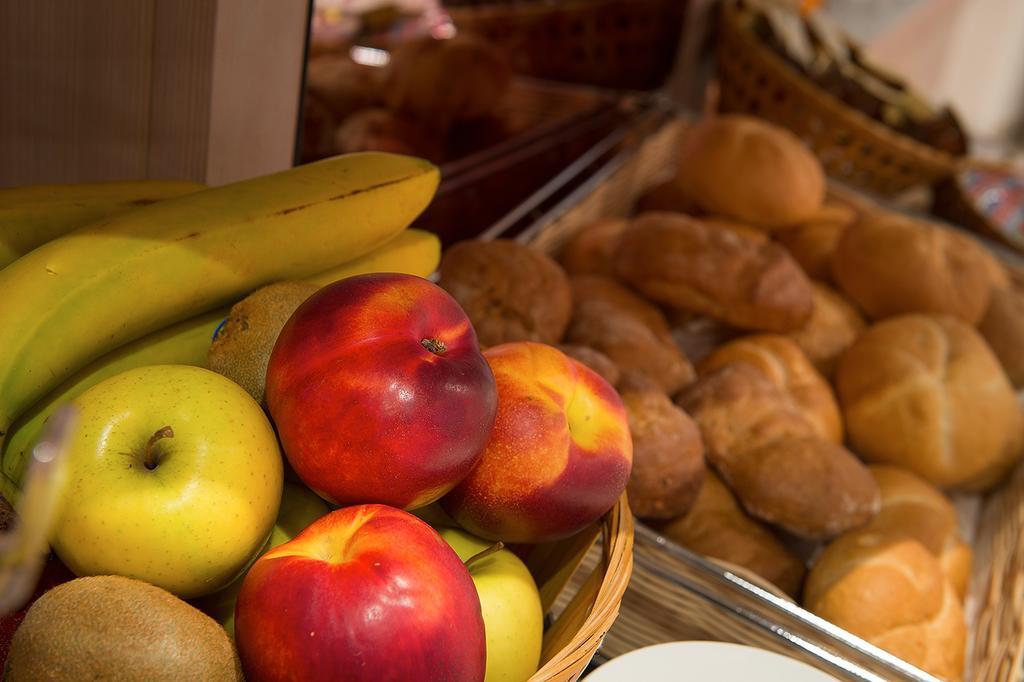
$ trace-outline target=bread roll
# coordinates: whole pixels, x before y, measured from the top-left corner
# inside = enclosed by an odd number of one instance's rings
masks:
[[[951,502],[939,490],[908,470],[885,465],[873,465],[868,467],[879,486],[881,497],[881,509],[865,529],[882,534],[908,536],[918,541],[938,559],[944,572],[962,601],[966,593],[970,577],[972,558],[971,548],[961,539],[957,513]]]
[[[654,527],[667,538],[697,553],[744,567],[752,571],[790,595],[797,597],[805,570],[803,564],[783,546],[770,530],[745,514],[730,491],[712,471],[708,470],[694,505],[687,514],[667,522],[655,523]]]
[[[593,370],[613,386],[617,385],[621,378],[621,370],[607,355],[588,346],[569,344],[559,344],[558,348],[564,353]]]
[[[701,214],[701,210],[697,203],[685,194],[677,181],[673,179],[656,186],[640,197],[636,206],[636,212],[659,211],[676,212],[696,216]]]
[[[328,108],[335,119],[342,120],[354,111],[379,103],[382,93],[382,75],[380,69],[356,63],[346,54],[325,54],[309,58],[306,69],[305,82],[306,89]]]
[[[607,298],[594,297],[588,298],[580,294],[574,297],[571,320],[566,335],[567,343],[588,346],[608,356],[624,374],[637,373],[656,383],[664,392],[674,393],[692,381],[695,375],[693,367],[675,345],[666,328],[656,328],[665,324],[663,319],[653,329],[638,311],[642,306],[619,305]],[[621,293],[632,297],[624,288]]]
[[[355,112],[347,117],[333,134],[334,154],[344,154],[368,151],[377,151],[416,156],[438,163],[442,160],[442,148],[440,142],[436,136],[421,133],[413,124],[387,109],[379,108],[367,108]]]
[[[862,334],[840,359],[836,375],[836,385],[850,440],[857,452],[870,461],[906,467],[938,486],[983,491],[1001,479],[1019,458],[1024,424],[1015,394],[992,351],[974,329],[950,316],[906,315],[878,323]]]
[[[738,328],[783,332],[801,327],[811,317],[812,299],[810,282],[789,255],[778,245],[672,213],[646,213],[637,217],[622,237],[616,259],[616,273],[632,287],[652,300],[672,308],[708,315]]]
[[[620,236],[630,223],[627,219],[609,218],[598,220],[580,231],[566,244],[559,260],[569,275],[598,274],[596,275],[614,276],[614,254],[617,249]]]
[[[953,315],[972,325],[979,322],[988,304],[993,276],[988,255],[976,241],[962,234],[935,224],[892,213],[879,212],[858,222],[845,231],[833,255],[832,273],[840,289],[872,319],[917,312]]]
[[[661,390],[624,390],[621,396],[627,411],[633,444],[633,465],[627,489],[630,508],[640,518],[669,519],[686,513],[693,505],[703,482],[705,469],[703,445],[698,428],[691,418],[671,401]]]
[[[938,677],[953,680],[962,679],[967,633],[964,613],[952,586],[944,575],[936,558],[917,541],[905,536],[891,536],[868,531],[856,531],[842,536],[826,548],[808,574],[805,589],[805,607],[818,615]]]
[[[676,180],[684,193],[709,213],[730,217],[749,224],[771,228],[797,224],[805,220],[821,207],[825,192],[825,178],[821,165],[810,150],[791,132],[760,119],[737,115],[726,115],[708,119],[690,129],[684,137],[680,155],[680,169]]]
[[[1018,388],[1024,387],[1024,292],[1010,288],[993,289],[987,310],[978,327],[979,331],[985,339],[999,360],[1011,383]]]
[[[567,276],[558,264],[541,252],[509,240],[480,241],[470,240],[457,243],[446,250],[441,262],[439,284],[458,301],[469,317],[482,345],[491,346],[513,341],[534,341],[553,345],[562,339],[572,314],[571,292]]]
[[[758,369],[791,399],[803,412],[818,436],[836,443],[841,443],[843,439],[843,430],[840,412],[831,388],[814,367],[797,344],[787,337],[767,334],[739,338],[722,346],[704,360],[700,367],[701,374],[735,363],[746,363]]]
[[[685,356],[695,363],[699,363],[721,345],[743,334],[744,333],[710,317],[677,312],[667,316],[671,327],[672,337]]]
[[[830,200],[810,219],[791,228],[779,231],[772,236],[784,246],[810,278],[827,283],[832,283],[831,264],[832,256],[845,230],[857,220],[860,214],[848,205]]]
[[[780,526],[794,534],[809,539],[824,539],[864,524],[878,511],[878,487],[865,467],[843,447],[822,437],[799,405],[763,372],[750,364],[741,362],[729,364],[701,375],[699,381],[680,395],[679,403],[700,425],[707,459],[730,486],[748,512],[757,518]]]
[[[800,347],[817,370],[828,380],[833,376],[838,359],[841,355],[865,329],[865,322],[857,310],[840,294],[826,285],[816,282],[813,285],[814,307],[810,320],[801,328],[789,333],[788,337]]]
[[[569,278],[573,302],[603,303],[627,313],[639,319],[658,336],[666,340],[671,340],[671,333],[665,315],[655,306],[610,277],[595,275],[576,275]]]

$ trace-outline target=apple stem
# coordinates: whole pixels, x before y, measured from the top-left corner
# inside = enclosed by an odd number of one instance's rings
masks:
[[[154,447],[157,442],[164,438],[174,438],[174,432],[170,426],[164,426],[153,434],[148,441],[144,452],[143,463],[147,470],[151,470],[155,469],[158,463],[154,451]]]
[[[463,561],[468,570],[472,565],[501,550],[504,548],[504,543],[498,540],[496,543]]]
[[[421,344],[430,352],[435,354],[440,355],[446,352],[446,345],[442,340],[431,338],[426,338],[421,340]]]

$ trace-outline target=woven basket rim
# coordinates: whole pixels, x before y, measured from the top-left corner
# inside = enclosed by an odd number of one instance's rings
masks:
[[[633,543],[634,521],[624,492],[602,520],[603,562],[604,574],[592,607],[585,620],[570,642],[549,660],[530,678],[530,682],[538,682],[557,679],[576,679],[594,656],[618,614],[622,598],[630,581],[633,564]]]
[[[737,0],[722,3],[723,28],[732,38],[757,55],[758,59],[768,66],[781,80],[830,114],[842,119],[850,125],[882,145],[899,148],[916,157],[918,161],[951,173],[957,162],[966,156],[956,156],[928,145],[895,130],[860,111],[849,106],[833,95],[823,90],[799,73],[742,27]],[[719,41],[719,50],[723,49],[723,42]]]

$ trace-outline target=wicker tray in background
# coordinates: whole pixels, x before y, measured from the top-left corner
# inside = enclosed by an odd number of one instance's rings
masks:
[[[929,185],[951,174],[956,160],[954,156],[899,133],[849,106],[821,89],[804,77],[758,40],[744,25],[742,12],[732,0],[722,2],[717,43],[717,56],[721,111],[756,115],[793,130],[817,153],[829,175],[852,185],[884,195],[893,195],[917,185]]]
[[[829,623],[739,574],[686,550],[639,524],[636,533],[633,579],[622,601],[619,618],[608,634],[599,657],[610,658],[647,645],[687,639],[721,640],[753,645],[800,659],[840,679],[873,681],[906,680],[935,682],[933,677]],[[965,530],[967,537],[973,537],[974,573],[965,609],[970,631],[966,680],[991,682],[1021,679],[1021,664],[1024,657],[1024,501],[1024,468],[1023,464],[1001,486],[983,498],[977,528]],[[598,218],[629,215],[638,197],[671,174],[685,122],[676,120],[653,134],[635,148],[623,151],[606,165],[607,172],[597,172],[529,228],[516,238],[555,255],[574,234]],[[997,245],[988,244],[1012,269],[1024,274],[1024,260]],[[583,564],[600,561],[595,548]]]
[[[673,67],[686,4],[685,0],[591,0],[527,1],[504,0],[451,5],[446,10],[458,30],[483,36],[508,54],[515,70],[521,73],[551,80],[585,83],[619,89],[652,90],[662,85]]]

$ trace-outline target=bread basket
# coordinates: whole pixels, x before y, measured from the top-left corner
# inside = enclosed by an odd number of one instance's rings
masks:
[[[929,185],[951,174],[956,160],[954,156],[899,133],[849,106],[812,83],[759,41],[743,24],[741,12],[733,1],[722,2],[717,40],[717,64],[720,87],[719,109],[724,112],[743,113],[759,116],[794,131],[817,153],[829,175],[855,186],[885,195],[893,195],[916,185]]]
[[[619,617],[606,638],[598,659],[617,656],[643,646],[685,639],[711,639],[753,645],[800,659],[838,678],[849,680],[935,680],[930,675],[820,618],[762,586],[757,581],[678,546],[642,524],[636,524],[633,579],[622,600]],[[961,500],[977,511],[973,525],[974,573],[966,607],[970,636],[965,679],[985,681],[1021,680],[1024,655],[1024,522],[1024,469],[1023,465],[983,499]],[[613,157],[515,237],[555,254],[571,236],[597,218],[628,215],[638,196],[671,175],[685,121],[675,119]],[[1024,260],[998,245],[988,244],[1012,270],[1024,271]],[[597,554],[589,555],[583,565],[597,561]]]
[[[584,83],[622,89],[649,90],[659,87],[668,76],[673,66],[686,3],[675,0],[558,0],[553,2],[536,0],[499,0],[455,3],[446,3],[446,10],[458,30],[481,35],[507,52],[516,71],[546,79]]]

